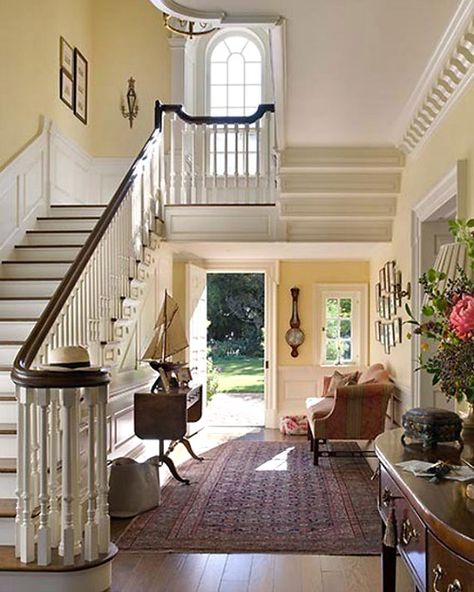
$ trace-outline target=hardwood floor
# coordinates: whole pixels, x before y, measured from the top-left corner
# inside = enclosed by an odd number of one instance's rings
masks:
[[[380,561],[378,557],[327,556],[272,554],[191,554],[147,552],[123,552],[114,560],[112,592],[378,592],[380,588]],[[201,432],[192,439],[193,446],[199,454],[230,439],[241,438],[256,440],[288,440],[294,442],[294,437],[288,439],[275,430],[252,428],[213,428]],[[412,592],[413,588],[404,569],[400,564],[397,592]],[[112,523],[112,531],[115,536],[128,525],[128,521],[116,520]],[[172,454],[177,465],[189,457],[179,446]],[[154,443],[149,443],[144,458],[156,453]]]

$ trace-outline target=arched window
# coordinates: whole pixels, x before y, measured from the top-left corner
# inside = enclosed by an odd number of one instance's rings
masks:
[[[262,53],[257,44],[246,35],[235,33],[223,38],[211,49],[209,60],[209,106],[211,115],[216,116],[248,115],[253,113],[261,102],[262,98]]]

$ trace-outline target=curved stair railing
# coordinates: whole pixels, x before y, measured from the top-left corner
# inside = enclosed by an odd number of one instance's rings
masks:
[[[273,146],[273,105],[261,105],[253,115],[244,117],[191,117],[178,105],[164,105],[157,101],[155,129],[131,167],[37,322],[15,359],[11,376],[16,385],[18,406],[18,446],[15,536],[15,554],[24,563],[36,562],[45,566],[51,564],[52,550],[57,549],[65,565],[73,565],[81,552],[85,562],[93,562],[110,550],[110,521],[108,512],[107,453],[107,426],[106,413],[110,375],[108,369],[101,367],[104,347],[114,339],[114,322],[121,317],[123,302],[129,295],[142,255],[164,205],[210,203],[223,196],[223,203],[232,203],[237,190],[247,195],[245,203],[264,203],[274,179]],[[50,351],[56,347],[85,346],[90,354],[92,367],[67,369],[48,366]],[[87,419],[86,467],[81,466],[79,430],[83,414]],[[232,192],[234,197],[226,200],[226,192]]]

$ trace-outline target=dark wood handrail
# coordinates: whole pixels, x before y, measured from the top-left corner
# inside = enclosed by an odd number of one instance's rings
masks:
[[[104,368],[75,370],[62,370],[47,368],[35,368],[31,367],[37,355],[49,332],[82,274],[85,268],[123,201],[136,175],[136,169],[138,164],[147,158],[148,147],[153,143],[160,130],[155,129],[126,174],[117,190],[58,287],[14,360],[11,376],[14,383],[24,388],[56,388],[101,386],[110,382],[109,372]]]
[[[162,129],[164,113],[174,113],[182,120],[188,123],[200,125],[224,125],[251,124],[262,118],[268,112],[275,113],[275,105],[270,103],[260,104],[257,109],[252,115],[246,116],[194,116],[190,115],[183,110],[183,106],[179,104],[163,104],[159,101],[155,102],[155,127],[160,130]]]

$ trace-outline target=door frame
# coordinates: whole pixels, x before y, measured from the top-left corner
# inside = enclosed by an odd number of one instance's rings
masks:
[[[269,365],[265,369],[264,384],[265,428],[278,428],[277,369],[277,288],[279,281],[279,262],[264,260],[206,260],[204,264],[206,271],[214,273],[264,273],[265,299],[264,307],[265,313],[265,345],[264,360]]]
[[[412,208],[411,232],[412,274],[411,280],[412,292],[412,309],[415,315],[421,315],[422,299],[422,291],[418,280],[422,272],[421,266],[422,248],[422,224],[438,217],[446,219],[459,216],[461,205],[466,203],[467,189],[467,160],[458,160],[454,166],[443,176],[439,182],[428,191]],[[412,405],[416,407],[421,405],[421,384],[420,373],[416,371],[417,363],[420,353],[420,339],[411,339],[412,377]]]

